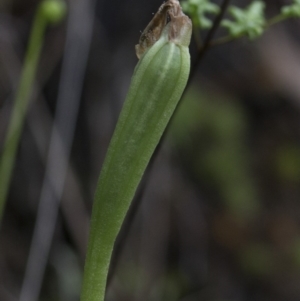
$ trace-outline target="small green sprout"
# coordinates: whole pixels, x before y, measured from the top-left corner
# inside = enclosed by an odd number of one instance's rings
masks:
[[[250,39],[254,39],[262,35],[264,31],[266,23],[265,17],[264,15],[265,3],[261,1],[255,1],[250,4],[247,8],[243,9],[233,6],[229,9],[230,13],[235,20],[234,21],[228,20],[223,20],[221,24],[224,27],[228,29],[229,33],[232,38],[237,38],[245,35],[249,37]]]
[[[294,4],[289,5],[282,7],[281,11],[281,15],[285,17],[286,18],[299,18],[300,16],[300,0],[293,0]]]
[[[219,6],[215,4],[210,2],[210,0],[188,0],[182,3],[182,5],[183,11],[190,15],[194,26],[199,27],[203,29],[207,29],[211,27],[212,26],[212,22],[208,17],[207,19],[206,14],[218,14],[220,10]]]

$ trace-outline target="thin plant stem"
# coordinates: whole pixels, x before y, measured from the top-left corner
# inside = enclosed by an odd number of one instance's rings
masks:
[[[235,37],[228,35],[227,36],[221,37],[212,41],[209,43],[209,47],[213,47],[229,43],[238,39],[242,37],[243,36],[237,36]]]
[[[215,19],[212,27],[209,31],[204,41],[203,45],[198,51],[198,53],[195,62],[192,64],[190,76],[187,87],[187,89],[189,85],[194,76],[198,66],[200,62],[203,58],[210,46],[210,43],[213,37],[218,29],[223,18],[227,10],[228,5],[230,4],[230,0],[223,0],[223,1],[220,7],[220,11],[216,18]]]
[[[19,301],[38,301],[51,247],[63,191],[67,174],[71,149],[75,132],[75,128],[78,115],[84,79],[91,42],[94,22],[95,0],[81,0],[71,3],[67,29],[67,35],[58,94],[57,106],[54,123],[51,135],[44,180],[43,182],[36,221],[24,278],[21,290]],[[78,25],[78,19],[82,21]]]
[[[288,18],[285,16],[280,14],[270,19],[267,23],[266,28],[267,28],[271,26],[286,20]]]
[[[209,47],[219,46],[220,45],[226,44],[230,42],[234,41],[241,38],[245,36],[245,34],[240,34],[242,35],[234,36],[229,35],[222,37],[218,38],[209,42]],[[267,21],[266,25],[264,26],[265,30],[269,29],[271,26],[276,25],[276,24],[286,20],[287,18],[287,17],[282,15],[278,15],[274,17]]]
[[[0,222],[2,218],[5,205],[10,184],[15,161],[15,159],[24,122],[27,110],[31,96],[38,63],[44,39],[44,37],[47,21],[41,9],[38,9],[37,13],[36,13],[32,28],[29,41],[19,85],[14,102],[12,113],[0,160]]]

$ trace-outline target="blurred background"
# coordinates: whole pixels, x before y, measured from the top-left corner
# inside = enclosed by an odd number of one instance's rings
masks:
[[[248,301],[296,301],[300,299],[300,20],[290,20],[271,28],[260,38],[252,42],[244,39],[209,49],[199,64],[168,130],[141,184],[116,244],[108,284],[107,301],[140,301]],[[137,61],[134,50],[141,33],[161,4],[161,0],[68,0],[68,15],[63,22],[47,29],[39,63],[36,81],[18,151],[0,232],[0,301],[6,301],[74,301],[79,298],[93,196],[102,163]],[[0,0],[0,149],[3,144],[23,63],[31,27],[39,0]],[[282,0],[267,0],[267,15],[272,16],[278,13],[281,6],[291,2]],[[251,1],[239,0],[230,2],[244,8]],[[191,45],[192,63],[195,59],[196,49],[194,40]],[[220,29],[216,36],[225,35]]]

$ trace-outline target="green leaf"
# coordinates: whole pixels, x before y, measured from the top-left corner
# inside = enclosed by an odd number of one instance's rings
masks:
[[[233,21],[229,20],[223,20],[221,24],[224,27],[228,29],[230,35],[234,38],[240,37],[245,35],[252,39],[256,38],[263,34],[266,23],[265,17],[264,15],[265,3],[261,1],[255,1],[246,8],[242,9],[234,6],[230,7],[229,12],[233,18]]]
[[[212,21],[205,15],[210,14],[218,14],[220,10],[219,6],[213,3],[212,4],[210,0],[188,0],[182,3],[182,5],[183,11],[190,15],[192,19],[193,23],[193,25],[201,28],[206,29],[210,28],[212,25]]]
[[[300,16],[300,0],[293,0],[294,4],[282,7],[281,11],[281,15],[282,15],[287,18],[297,17],[298,19]]]

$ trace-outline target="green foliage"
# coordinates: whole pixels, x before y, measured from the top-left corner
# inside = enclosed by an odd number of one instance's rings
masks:
[[[281,9],[281,13],[285,18],[300,17],[300,0],[293,0],[294,4],[286,6],[285,6]]]
[[[265,16],[265,2],[261,0],[254,0],[244,9],[236,6],[232,6],[227,10],[232,18],[222,20],[221,26],[227,29],[228,35],[211,42],[215,45],[225,43],[241,37],[245,36],[252,40],[261,36],[268,27],[275,24],[290,18],[296,18],[300,17],[300,0],[293,0],[293,3],[282,7],[279,14],[267,20]],[[191,16],[195,28],[206,29],[212,27],[213,21],[209,18],[208,14],[217,14],[221,12],[220,7],[211,0],[187,0],[182,3],[183,10]],[[221,9],[226,9],[225,7]]]
[[[205,15],[208,14],[218,14],[220,10],[218,5],[217,5],[213,3],[212,4],[210,0],[188,0],[182,3],[183,12],[184,11],[191,16],[193,23],[193,25],[201,28],[204,29],[210,28],[212,25],[212,21]]]
[[[229,20],[223,20],[221,25],[228,29],[230,35],[234,38],[246,35],[251,39],[254,39],[258,37],[263,34],[265,28],[266,22],[264,14],[265,3],[261,1],[253,1],[247,8],[243,9],[233,6],[228,10],[232,16],[234,20],[233,21]]]

